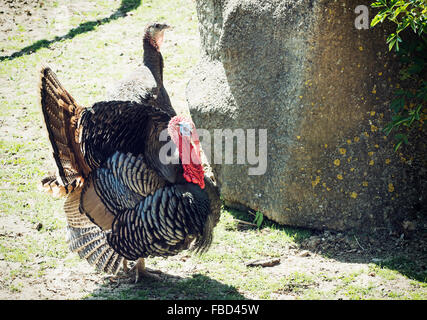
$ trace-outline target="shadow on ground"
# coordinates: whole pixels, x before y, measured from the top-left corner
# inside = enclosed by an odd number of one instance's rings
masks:
[[[314,254],[319,254],[324,257],[347,263],[353,263],[372,264],[387,269],[394,270],[411,279],[427,283],[427,231],[421,227],[416,230],[409,232],[404,231],[400,232],[387,230],[383,230],[369,234],[346,232],[337,232],[326,230],[312,230],[280,225],[265,218],[261,228],[271,228],[282,231],[292,236],[300,250],[306,250]],[[237,219],[252,223],[255,217],[250,214],[232,209],[226,210]],[[257,228],[256,226],[248,224],[241,224],[240,231]],[[423,227],[427,222],[420,219],[416,224]]]
[[[135,285],[130,278],[117,279],[110,277],[106,278],[104,283],[90,295],[87,299],[106,299],[135,300],[139,299],[144,300],[200,300],[212,299],[217,300],[241,300],[246,298],[238,292],[235,287],[225,284],[201,274],[193,274],[191,277],[185,278],[179,276],[162,273],[160,273],[161,280],[144,279]]]
[[[126,16],[127,13],[134,10],[140,6],[142,0],[122,0],[119,8],[113,13],[108,17],[102,19],[91,21],[85,22],[74,28],[70,30],[67,34],[60,36],[56,36],[54,39],[50,40],[45,39],[39,40],[32,44],[8,56],[0,56],[0,61],[8,60],[12,60],[21,56],[30,54],[34,53],[43,48],[47,48],[54,43],[67,39],[71,39],[80,34],[86,33],[94,30],[96,26],[102,25]]]

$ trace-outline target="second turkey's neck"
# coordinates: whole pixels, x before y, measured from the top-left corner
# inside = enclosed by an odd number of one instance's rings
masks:
[[[145,38],[143,44],[144,53],[143,58],[144,65],[148,67],[152,73],[158,85],[163,83],[163,59],[161,53],[153,46],[149,40],[149,39]]]

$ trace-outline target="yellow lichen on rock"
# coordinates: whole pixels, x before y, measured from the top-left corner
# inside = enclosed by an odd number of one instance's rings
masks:
[[[316,176],[316,179],[313,181],[311,181],[313,189],[320,181],[320,176]]]

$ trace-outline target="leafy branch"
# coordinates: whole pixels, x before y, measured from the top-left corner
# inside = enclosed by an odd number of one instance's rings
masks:
[[[427,118],[426,114],[427,96],[427,83],[426,79],[427,55],[427,40],[425,36],[427,29],[427,0],[378,0],[370,4],[374,8],[379,8],[379,11],[371,22],[372,27],[387,20],[392,22],[397,25],[395,31],[388,35],[386,42],[390,51],[394,48],[403,66],[400,72],[400,79],[409,81],[411,88],[395,90],[396,98],[392,100],[390,107],[392,114],[392,121],[385,126],[383,130],[388,136],[394,129],[396,131],[395,138],[397,141],[395,145],[395,151],[399,149],[402,144],[408,144],[407,132],[414,127],[415,122],[419,122],[422,126]],[[411,30],[417,35],[417,39],[403,42],[401,35],[402,31],[407,30]]]
[[[427,19],[427,6],[425,0],[377,0],[370,5],[374,8],[380,8],[380,10],[371,22],[372,27],[380,23],[382,23],[387,19],[397,24],[396,31],[389,35],[386,42],[389,44],[389,51],[395,46],[396,51],[399,51],[399,43],[401,43],[402,39],[399,34],[404,30],[410,27],[414,32],[420,36],[427,31],[426,23]]]

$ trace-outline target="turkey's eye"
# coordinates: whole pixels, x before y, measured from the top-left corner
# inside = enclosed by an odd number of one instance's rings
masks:
[[[181,123],[180,126],[180,132],[182,136],[190,136],[192,132],[192,130],[190,126],[188,125],[190,124],[185,123]]]

